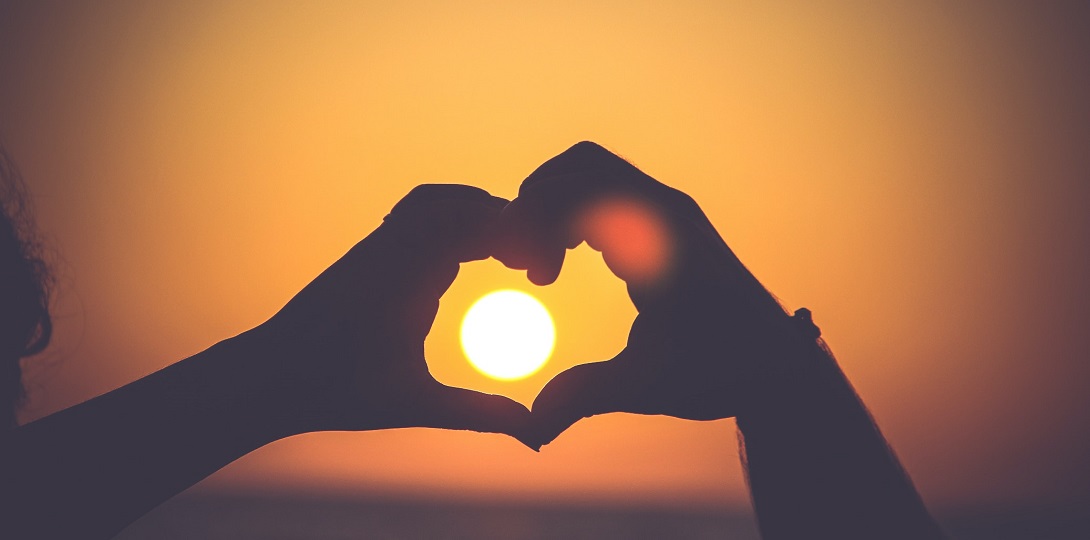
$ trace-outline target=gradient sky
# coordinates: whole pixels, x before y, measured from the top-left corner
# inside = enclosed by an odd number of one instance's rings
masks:
[[[468,182],[509,198],[534,167],[579,140],[595,140],[697,199],[741,259],[789,308],[807,307],[925,497],[935,505],[1069,504],[1090,492],[1090,287],[1090,104],[1090,18],[1086,7],[1050,2],[782,2],[548,2],[322,2],[58,2],[0,2],[0,139],[23,170],[59,274],[56,345],[31,363],[26,421],[100,394],[258,324],[377,224],[402,194],[421,182]],[[501,436],[416,429],[370,433],[309,435],[275,443],[233,464],[202,484],[206,489],[271,489],[740,506],[747,504],[732,421],[690,422],[666,418],[613,415],[581,422],[538,455]],[[541,290],[495,261],[467,264],[446,298],[426,347],[432,372],[443,382],[508,395],[527,404],[552,375],[573,364],[610,357],[622,347],[634,310],[598,255],[583,246],[570,258],[558,283]],[[500,286],[531,291],[550,307],[559,327],[556,355],[539,374],[517,384],[489,381],[469,368],[456,345],[459,319],[473,299]]]

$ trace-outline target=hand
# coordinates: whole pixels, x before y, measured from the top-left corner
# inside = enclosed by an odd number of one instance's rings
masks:
[[[491,255],[496,222],[507,201],[474,187],[458,185],[423,185],[414,189],[394,207],[382,225],[304,288],[277,315],[245,336],[276,361],[285,375],[283,393],[289,397],[299,431],[338,430],[365,430],[407,427],[430,427],[506,433],[528,444],[529,410],[505,397],[445,386],[431,377],[424,355],[424,342],[438,309],[439,299],[456,277],[460,262],[484,259]]]
[[[554,281],[560,272],[565,251],[586,240],[593,249],[600,250],[609,269],[627,282],[629,294],[638,311],[625,349],[610,361],[578,365],[556,376],[544,388],[533,404],[535,442],[545,445],[582,417],[612,412],[659,414],[698,420],[732,417],[751,405],[785,373],[791,371],[798,355],[790,352],[804,345],[786,312],[737,259],[691,197],[662,184],[595,143],[582,142],[542,165],[523,182],[517,198],[502,212],[501,229],[506,231],[495,256],[511,268],[527,269],[529,279],[540,286]]]

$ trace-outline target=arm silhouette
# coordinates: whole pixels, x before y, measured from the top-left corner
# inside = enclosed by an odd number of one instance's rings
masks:
[[[578,365],[554,377],[539,394],[532,407],[537,443],[546,444],[581,418],[611,412],[662,414],[699,421],[737,416],[754,507],[764,538],[942,538],[941,534],[868,413],[818,337],[797,323],[734,255],[691,197],[664,185],[598,145],[584,141],[542,165],[523,182],[517,198],[505,209],[500,221],[507,233],[496,254],[508,267],[526,269],[528,277],[537,284],[552,283],[560,273],[565,251],[585,240],[626,283],[637,312],[626,347],[612,360]]]
[[[438,301],[458,273],[459,262],[489,257],[495,223],[506,202],[474,187],[452,185],[419,186],[397,204],[381,226],[310,283],[266,323],[131,384],[17,429],[0,457],[0,536],[7,538],[109,538],[150,509],[246,453],[275,440],[300,433],[324,430],[365,430],[418,426],[505,433],[525,440],[530,411],[508,398],[444,386],[429,376],[422,345],[436,313]]]
[[[804,377],[786,381],[759,407],[751,407],[737,416],[742,457],[762,536],[767,540],[817,537],[843,538],[930,539],[946,538],[932,518],[872,418],[824,344],[820,343],[802,355],[813,364]]]

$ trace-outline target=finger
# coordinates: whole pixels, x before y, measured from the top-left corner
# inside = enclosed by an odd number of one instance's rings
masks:
[[[539,450],[541,444],[536,444],[532,436],[530,411],[524,406],[506,397],[438,384],[431,394],[430,414],[424,425],[430,427],[506,434],[518,440],[535,451]]]
[[[494,256],[510,268],[527,270],[527,277],[536,285],[546,285],[555,281],[561,270],[567,246],[562,231],[539,225],[547,219],[542,213],[543,209],[539,202],[532,199],[524,199],[511,202],[501,214],[497,240],[493,250]]]
[[[427,184],[416,187],[397,204],[385,218],[379,234],[394,239],[388,256],[399,262],[391,267],[393,283],[403,283],[411,286],[412,294],[422,297],[424,301],[437,299],[449,288],[458,273],[459,263],[488,258],[493,251],[499,214],[508,202],[476,187],[453,184]]]
[[[520,196],[505,209],[501,218],[501,225],[504,233],[495,253],[496,258],[511,268],[526,269],[531,280],[539,284],[548,284],[555,280],[562,266],[564,250],[576,246],[580,241],[570,226],[571,218],[582,204],[602,190],[610,177],[602,173],[611,168],[616,169],[624,161],[594,143],[581,142],[538,167],[520,186]],[[566,184],[562,190],[552,188],[558,182]]]
[[[459,262],[484,259],[490,256],[494,242],[496,226],[500,213],[509,201],[491,195],[485,190],[470,186],[454,184],[426,184],[417,187],[397,203],[384,220],[384,228],[388,229],[403,243],[411,247],[427,258],[447,258]]]
[[[642,412],[635,410],[639,405],[638,396],[645,385],[635,377],[638,373],[632,370],[623,357],[623,353],[613,360],[577,365],[557,375],[547,383],[535,400],[532,406],[534,442],[540,445],[548,444],[568,428],[583,418],[613,412]]]

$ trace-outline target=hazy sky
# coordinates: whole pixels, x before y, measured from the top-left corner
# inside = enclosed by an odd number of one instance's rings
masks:
[[[1062,503],[1090,493],[1090,289],[1090,205],[1090,17],[1085,7],[1048,2],[843,2],[839,3],[641,2],[342,2],[56,2],[1,2],[0,7],[0,140],[23,170],[59,273],[56,343],[32,366],[27,420],[100,394],[258,324],[377,224],[398,198],[419,182],[468,182],[509,198],[532,168],[578,140],[593,139],[696,198],[743,261],[790,308],[807,306],[928,502],[940,505]],[[744,506],[746,498],[731,421],[696,422],[615,414],[582,422],[537,455],[501,436],[419,430],[311,435],[274,443],[211,477],[208,488],[364,491]],[[634,310],[598,255],[583,247],[570,259],[558,283],[540,290],[494,261],[468,264],[446,298],[426,347],[432,372],[443,382],[505,394],[527,404],[552,375],[573,364],[608,358],[622,347]],[[517,384],[489,381],[470,369],[456,345],[459,319],[474,298],[501,286],[531,291],[547,304],[557,322],[557,354],[539,374]]]

